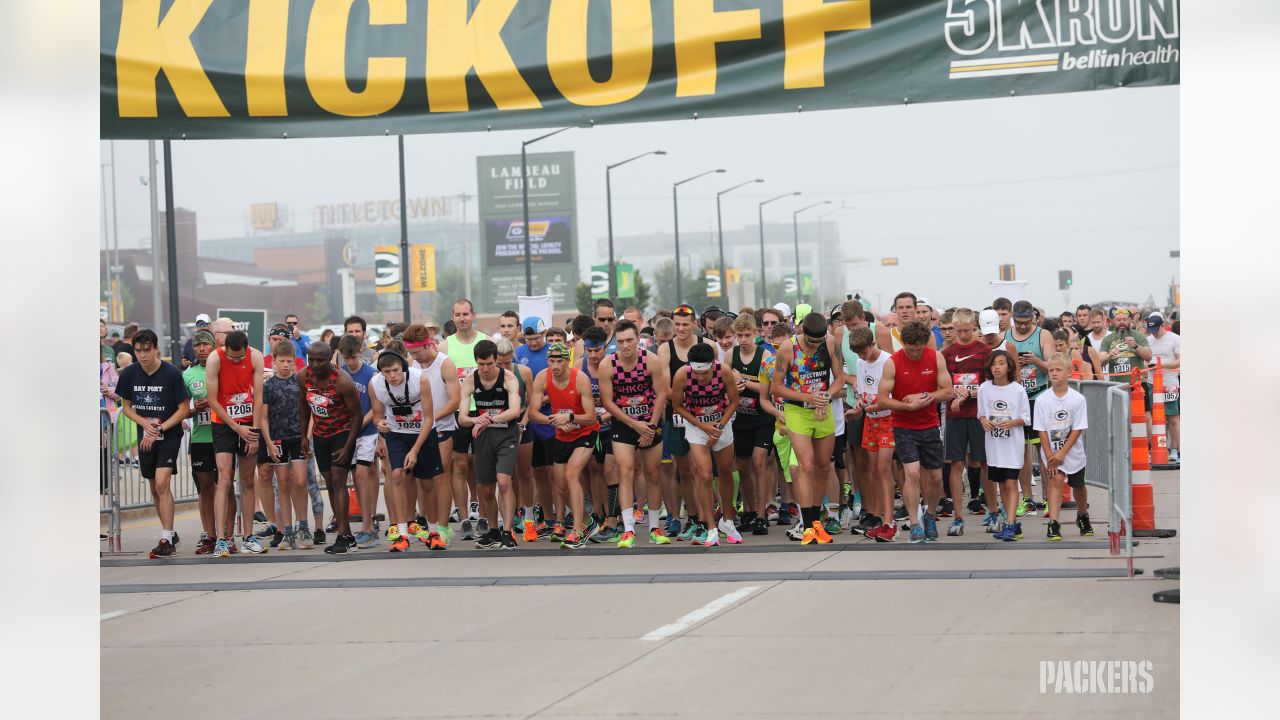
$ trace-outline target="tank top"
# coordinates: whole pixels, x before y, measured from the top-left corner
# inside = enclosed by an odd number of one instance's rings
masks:
[[[359,393],[361,404],[361,419],[371,410],[371,402],[369,392],[369,384],[377,374],[372,365],[362,361],[360,370],[354,373],[348,372]],[[363,426],[359,436],[363,437],[377,434],[377,427],[375,423],[371,422]]]
[[[310,408],[313,418],[313,436],[329,438],[351,430],[352,411],[338,392],[336,385],[339,373],[336,368],[330,367],[326,385],[322,387],[318,384],[310,369],[305,370],[302,377],[305,393],[305,400]]]
[[[508,393],[505,387],[505,377],[506,371],[500,369],[493,386],[487,389],[483,387],[482,380],[478,373],[472,375],[475,384],[473,395],[475,409],[468,412],[471,417],[478,417],[483,414],[492,416],[496,416],[509,409],[509,400]],[[506,422],[494,422],[489,425],[493,428],[504,428],[510,425]]]
[[[567,409],[572,411],[576,416],[585,413],[581,398],[576,388],[577,369],[570,366],[567,386],[563,389],[556,387],[553,376],[548,369],[547,373],[546,388],[547,396],[553,412],[561,412]],[[599,423],[594,421],[586,425],[579,425],[572,423],[564,428],[556,428],[555,433],[556,439],[565,442],[576,440],[591,434],[599,428]]]
[[[220,364],[218,376],[219,386],[217,400],[226,410],[231,419],[239,424],[252,424],[254,412],[253,399],[253,382],[252,349],[247,349],[245,357],[238,362],[229,359],[224,348],[217,348]],[[224,424],[215,412],[212,418],[214,423]]]
[[[772,422],[772,418],[760,410],[760,397],[758,392],[750,389],[743,389],[740,393],[740,400],[734,422],[740,421],[753,426],[762,422]],[[754,357],[750,363],[742,363],[739,346],[732,349],[731,360],[731,367],[743,376],[752,380],[757,380],[765,351],[761,347],[756,348]]]
[[[1030,398],[1034,398],[1048,386],[1047,376],[1031,363],[1025,363],[1019,369],[1019,382],[1027,392]],[[1042,361],[1045,359],[1042,351],[1040,337],[1043,328],[1036,327],[1027,339],[1020,341],[1016,340],[1013,335],[1013,326],[1006,331],[1005,339],[1009,342],[1013,343],[1017,354],[1028,352],[1033,354]]]
[[[615,404],[629,417],[645,423],[651,422],[656,396],[651,375],[647,367],[648,353],[643,351],[638,354],[636,365],[629,371],[622,368],[621,360],[615,352],[612,357],[613,366],[611,379]]]
[[[816,351],[809,354],[803,350],[799,335],[792,337],[794,357],[783,383],[789,388],[810,394],[828,390],[831,385],[831,376],[832,360],[825,341],[820,342]],[[813,405],[809,403],[803,403],[788,399],[786,403],[812,409]]]
[[[669,364],[669,377],[674,380],[676,372],[682,367],[688,364],[688,361],[679,359],[677,355],[677,349],[673,339],[667,341],[670,355]],[[675,416],[672,408],[669,403],[666,410],[666,416],[672,419],[674,423],[678,426],[682,423],[682,419]],[[702,337],[698,335],[697,344],[702,342]]]
[[[458,379],[460,383],[467,376],[469,369],[475,367],[474,351],[475,345],[487,337],[477,332],[474,340],[468,345],[460,341],[457,334],[450,336],[445,342],[445,354],[453,361],[458,372]]]
[[[371,390],[383,405],[385,418],[391,432],[416,435],[421,431],[425,418],[421,398],[421,380],[425,370],[410,367],[407,373],[404,385],[390,386],[384,375],[374,381]]]
[[[891,396],[899,400],[937,390],[937,351],[925,346],[919,360],[911,360],[903,349],[890,356],[895,366],[895,385]],[[940,426],[938,410],[935,403],[930,403],[917,410],[908,412],[896,410],[892,411],[894,427],[922,430]]]
[[[444,379],[441,374],[442,365],[447,355],[438,352],[436,357],[432,363],[420,371],[427,375],[429,384],[432,392],[433,408],[443,408],[449,403],[449,393]],[[453,413],[435,422],[435,427],[438,432],[450,432],[457,429],[457,422]]]
[[[856,365],[857,389],[857,394],[864,402],[868,406],[875,404],[878,400],[878,392],[884,366],[891,355],[881,349],[876,359],[870,362],[858,360]],[[880,410],[873,412],[867,412],[866,417],[875,419],[889,417],[892,411],[888,410]]]
[[[722,364],[716,359],[712,364],[710,381],[702,383],[697,380],[691,368],[687,375],[684,390],[684,405],[702,423],[717,423],[721,421],[727,405],[726,389],[721,372]]]
[[[582,362],[581,369],[588,378],[591,384],[594,403],[595,403],[597,418],[600,422],[600,428],[602,432],[611,429],[611,419],[605,419],[601,417],[601,411],[603,407],[600,400],[599,380],[597,376],[593,375],[590,370],[588,359],[584,357]]]

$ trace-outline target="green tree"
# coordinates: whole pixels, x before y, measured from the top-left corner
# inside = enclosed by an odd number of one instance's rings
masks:
[[[592,297],[591,287],[589,283],[579,282],[575,289],[575,306],[580,314],[591,314],[594,301]]]
[[[675,274],[675,264],[673,260],[663,263],[655,272],[653,287],[655,291],[654,302],[656,306],[667,309],[671,309],[677,305]],[[682,283],[683,301],[696,305],[706,304],[705,291],[706,282],[704,277],[695,276],[686,269],[683,273]]]

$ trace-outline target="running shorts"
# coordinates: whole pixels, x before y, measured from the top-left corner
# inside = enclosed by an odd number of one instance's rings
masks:
[[[592,432],[580,438],[570,441],[563,441],[556,438],[551,439],[552,449],[552,460],[554,464],[567,464],[575,451],[579,448],[585,448],[594,451],[598,432]]]
[[[767,450],[773,447],[774,427],[772,423],[758,423],[753,425],[747,424],[741,425],[735,424],[733,428],[735,456],[740,459],[750,458],[756,448]]]
[[[274,465],[286,465],[294,461],[303,462],[301,443],[301,438],[287,438],[273,441],[276,447],[280,449],[280,462],[272,462],[266,448],[266,442],[260,442],[258,446],[257,461],[259,465],[269,464]]]
[[[477,483],[491,485],[497,483],[497,475],[501,474],[510,477],[514,476],[519,432],[517,426],[509,426],[504,428],[494,427],[487,428],[472,440],[472,445]]]
[[[698,445],[710,447],[715,454],[734,443],[734,431],[731,423],[723,429],[720,439],[713,444],[709,436],[695,425],[687,425],[684,429],[687,442],[691,445]]]
[[[917,429],[894,427],[893,431],[897,454],[903,465],[918,462],[925,470],[937,470],[943,468],[943,443],[937,428]]]
[[[892,415],[878,418],[865,418],[863,434],[861,441],[861,447],[870,452],[875,452],[884,449],[892,451],[896,446],[893,429]]]
[[[834,419],[829,412],[825,419],[820,421],[815,419],[813,410],[789,403],[784,407],[785,422],[789,432],[814,438],[823,438],[834,434]]]
[[[341,432],[327,437],[313,436],[312,445],[318,469],[322,472],[327,472],[335,466],[345,469],[350,469],[355,466],[350,457],[345,465],[339,465],[333,461],[336,453],[344,447],[349,436],[349,432]]]
[[[176,472],[177,458],[181,447],[170,445],[161,445],[157,443],[152,446],[151,450],[145,451],[139,447],[138,455],[141,475],[144,479],[155,480],[157,468],[166,468]]]
[[[945,458],[947,462],[963,462],[967,454],[972,461],[979,462],[986,462],[985,447],[985,440],[986,434],[983,430],[980,421],[975,417],[949,417],[947,423],[945,431]]]
[[[443,474],[443,467],[437,440],[433,433],[428,433],[418,453],[411,475],[418,479],[429,479]],[[390,432],[382,434],[387,448],[388,458],[393,471],[404,467],[407,454],[412,448],[417,439],[417,434]],[[321,457],[317,451],[317,461]]]
[[[189,453],[192,472],[208,473],[212,473],[216,472],[216,464],[215,455],[212,442],[208,443],[192,443],[189,447]]]

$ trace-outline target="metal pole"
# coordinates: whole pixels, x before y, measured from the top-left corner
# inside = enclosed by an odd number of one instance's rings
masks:
[[[760,290],[758,295],[759,301],[758,306],[764,307],[766,299],[766,271],[765,248],[763,225],[763,210],[764,202],[758,205],[758,220],[761,260]]]
[[[158,191],[156,173],[155,140],[148,140],[149,175],[148,184],[149,190],[152,266],[153,275],[152,298],[155,320],[155,328],[158,333],[162,329],[161,294],[159,282],[160,268],[159,256],[161,251],[160,235],[158,215]],[[196,263],[199,259],[193,258],[192,263]]]
[[[119,273],[117,269],[120,263],[119,248],[116,179],[116,167],[114,157],[114,141],[109,141],[111,169],[112,220],[112,231],[114,260],[111,268],[115,282],[112,283],[113,299],[119,295]],[[120,319],[123,320],[123,308],[120,306]],[[114,304],[122,306],[122,295],[119,302]]]
[[[468,233],[467,220],[467,202],[470,198],[465,192],[459,195],[463,205],[462,220],[462,236],[464,268],[464,296],[472,300],[471,277],[471,270]]]
[[[169,319],[171,354],[173,362],[180,362],[182,346],[181,335],[179,327],[180,313],[177,266],[176,229],[171,148],[171,141],[166,139],[163,143],[163,151],[167,240],[166,245],[168,276]],[[155,281],[160,281],[157,273]]]
[[[401,266],[400,278],[404,321],[407,324],[411,322],[409,272],[409,248],[407,226],[407,204],[405,170],[404,137],[401,133],[398,137],[398,148],[401,240],[400,244]]]
[[[724,255],[721,204],[721,197],[723,193],[719,193],[716,198],[717,212],[717,230],[719,250],[720,297],[724,307],[728,308],[727,281],[726,265]]]
[[[113,279],[112,256],[110,248],[108,225],[106,190],[106,164],[100,166],[100,172],[102,203],[102,221],[103,227],[102,258],[105,262],[103,267],[105,284],[108,294],[108,321],[115,322],[115,303]]]
[[[611,167],[606,167],[606,174],[607,233],[608,237],[608,292],[610,301],[616,303],[616,278],[612,216],[611,185]]]
[[[802,281],[800,273],[800,259],[798,241],[798,220],[797,222],[798,211],[793,213],[793,239],[795,255],[795,278],[797,304],[799,304],[801,297]]]
[[[673,207],[674,229],[675,253],[675,283],[676,305],[682,304],[682,280],[680,256],[678,212],[678,190],[679,182],[673,185]]]
[[[525,264],[526,296],[533,296],[532,264],[531,257],[532,250],[530,233],[529,228],[530,224],[528,200],[527,145],[530,144],[526,141],[521,144],[521,161],[523,224],[522,230],[525,240]]]

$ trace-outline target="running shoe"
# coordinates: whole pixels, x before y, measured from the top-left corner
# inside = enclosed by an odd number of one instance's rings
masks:
[[[822,524],[824,531],[829,535],[836,535],[841,533],[841,528],[839,520],[835,517],[828,516],[828,517]]]
[[[982,502],[977,497],[969,501],[967,508],[970,513],[974,515],[985,514],[985,508]]]
[[[481,536],[488,535],[490,528],[487,518],[480,518],[476,524],[476,535]]]
[[[454,507],[452,511],[450,516],[449,523],[457,523],[461,522],[461,517],[458,508]]]
[[[527,519],[523,521],[523,539],[526,543],[538,541],[539,536],[537,528],[533,520]]]
[[[240,545],[243,551],[254,554],[261,554],[266,552],[266,549],[258,542],[256,538],[251,535],[244,537]]]
[[[196,555],[211,554],[217,542],[207,536],[208,535],[203,533],[197,545],[195,552]]]
[[[564,549],[580,549],[584,547],[586,542],[580,533],[571,530],[568,535],[564,536],[560,543],[560,547]]]
[[[1047,525],[1047,540],[1052,541],[1062,541],[1061,527],[1059,522],[1052,520],[1051,519]]]
[[[535,526],[538,539],[546,538],[552,534],[552,527],[547,524],[544,520],[538,520]]]
[[[338,535],[333,544],[326,547],[324,551],[327,554],[344,554],[355,548],[356,545],[354,536],[350,535]]]
[[[176,551],[174,545],[170,540],[162,538],[154,549],[150,550],[149,559],[155,559],[169,557],[173,556]]]
[[[1013,523],[1014,531],[1014,540],[1023,540],[1023,533],[1022,524],[1018,522]]]
[[[267,519],[264,513],[260,510],[254,512],[254,522],[258,524],[262,524],[267,523]]]
[[[437,531],[444,543],[448,544],[452,544],[454,534],[451,528],[446,524],[437,525]]]
[[[239,553],[238,544],[236,543],[232,537],[229,541],[229,551],[231,555],[235,555]]]
[[[297,532],[298,544],[301,549],[310,549],[314,547],[314,540],[308,526],[299,526]]]
[[[1094,531],[1091,525],[1088,514],[1086,513],[1077,517],[1076,524],[1082,536],[1089,537],[1094,536]]]
[[[314,534],[314,544],[318,546],[324,546],[326,543],[326,539],[325,530],[317,529]]]
[[[514,532],[501,532],[499,535],[499,540],[501,547],[500,549],[507,550],[514,549],[518,546],[515,537]]]
[[[849,530],[853,530],[857,525],[857,515],[849,506],[843,506],[839,514],[839,525],[842,529]]]
[[[574,515],[571,511],[566,513],[563,519],[563,522],[566,526],[571,527],[574,525]]]
[[[697,532],[698,525],[690,520],[687,523],[683,530],[679,532],[676,538],[679,541],[689,541],[693,539]]]
[[[423,515],[419,515],[415,517],[415,521],[420,525],[424,527],[428,527],[428,521]]]
[[[469,514],[468,519],[474,522],[480,519],[478,513],[479,507],[478,502],[472,501],[469,505]]]
[[[275,524],[268,524],[263,530],[256,533],[256,537],[260,539],[265,539],[273,537],[278,532]]]
[[[896,536],[897,531],[896,526],[889,524],[882,524],[878,528],[868,532],[868,536],[872,536],[877,543],[892,543]],[[876,533],[873,535],[870,533]]]
[[[223,557],[221,558],[229,557],[230,553],[229,548],[230,542],[224,538],[216,540],[215,546],[212,553],[214,557]]]
[[[952,499],[944,497],[939,504],[939,509],[936,517],[952,517],[954,514],[954,503]]]
[[[904,521],[908,519],[909,514],[905,507],[906,506],[895,508],[893,515],[893,519],[898,522]]]
[[[425,544],[429,542],[429,536],[430,534],[427,529],[420,525],[416,521],[409,523],[408,534]]]
[[[584,541],[588,541],[601,532],[602,526],[593,515],[588,515],[587,520],[584,526],[583,537]]]
[[[462,521],[461,526],[462,540],[471,540],[475,539],[475,534],[473,528],[473,523],[468,519]]]
[[[624,531],[617,541],[617,547],[626,549],[633,548],[635,541],[635,533],[631,531]],[[650,531],[650,543],[654,542],[655,533],[662,533],[658,528]],[[665,536],[663,539],[666,540]]]
[[[801,521],[797,521],[792,527],[785,532],[786,537],[790,540],[795,541],[802,541],[806,530]]]
[[[830,544],[834,541],[831,535],[821,522],[815,520],[811,526],[819,544]]]
[[[391,523],[389,526],[385,534],[385,538],[388,542],[395,543],[401,536],[399,528],[399,523]]]
[[[925,512],[921,517],[925,538],[928,541],[937,541],[939,537],[937,527],[937,518]]]
[[[431,551],[443,551],[447,547],[446,542],[438,532],[431,532],[429,536],[428,546]]]
[[[800,541],[802,545],[810,545],[819,543],[818,538],[813,527],[809,527],[804,530]]]
[[[357,548],[364,549],[380,546],[381,542],[377,535],[371,532],[361,532],[355,536]]]
[[[654,528],[650,530],[649,537],[649,543],[657,545],[669,545],[671,542],[671,538],[664,532],[662,528]]]
[[[869,534],[869,532],[878,528],[884,525],[883,519],[878,516],[871,514],[867,514],[861,518],[858,528],[863,534]]]
[[[271,541],[269,543],[269,548],[278,548],[284,540],[285,536],[283,532],[278,531],[273,533]]]
[[[595,535],[588,538],[590,542],[595,543],[618,542],[620,534],[616,528],[604,526]]]
[[[707,533],[705,538],[701,544],[706,547],[716,547],[720,546],[719,537],[719,531],[712,530]]]
[[[1014,536],[1014,530],[1012,524],[1008,523],[998,529],[993,535],[993,539],[994,539],[1006,542],[1012,542],[1016,540]]]
[[[765,518],[766,522],[775,522],[778,518],[778,507],[772,503],[767,506]]]
[[[407,536],[399,535],[391,544],[388,552],[409,552],[410,544]]]
[[[1028,498],[1022,498],[1019,503],[1016,510],[1016,516],[1020,517],[1025,515],[1033,504],[1033,501]]]
[[[739,531],[732,522],[722,519],[717,526],[718,533],[723,536],[726,542],[730,544],[738,544],[742,543],[742,537]]]
[[[336,516],[332,516],[330,521],[325,528],[325,532],[332,533],[336,533],[338,529],[338,522]]]
[[[695,532],[690,541],[691,545],[703,545],[706,543],[708,536],[708,528],[699,523],[695,528]]]
[[[752,534],[756,536],[767,536],[769,533],[769,521],[765,518],[759,516],[756,520],[752,529]]]
[[[909,543],[916,544],[924,544],[926,541],[926,536],[922,525],[915,525],[910,528]]]
[[[633,524],[645,524],[647,521],[645,514],[639,506],[633,508]]]
[[[1180,453],[1178,449],[1174,448],[1170,448],[1168,451],[1168,460],[1170,464],[1180,464]]]
[[[954,537],[963,536],[965,527],[965,521],[961,518],[957,516],[953,521],[948,529],[947,535]]]
[[[567,535],[565,526],[563,524],[556,522],[550,534],[552,542],[563,543]]]
[[[279,548],[281,550],[298,550],[298,538],[296,533],[291,527],[288,532],[284,533],[284,538]]]
[[[681,531],[681,526],[678,517],[671,516],[668,519],[664,533],[667,537],[675,537],[679,535]]]
[[[984,515],[982,523],[987,533],[994,533],[998,529],[999,517],[997,513],[988,513]]]
[[[478,538],[475,543],[478,549],[486,550],[497,549],[501,548],[501,543],[495,532],[488,532]]]

